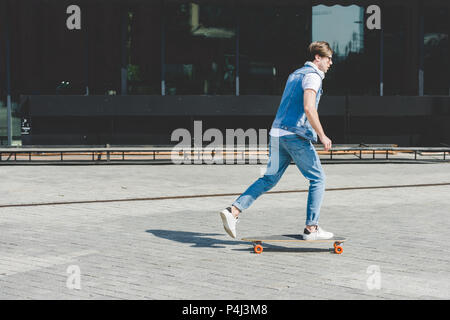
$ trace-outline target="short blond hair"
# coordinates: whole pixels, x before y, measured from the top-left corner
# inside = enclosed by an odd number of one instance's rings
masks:
[[[315,60],[315,55],[317,54],[322,57],[326,57],[332,55],[333,51],[330,46],[328,42],[322,41],[316,41],[311,43],[308,47],[307,52],[307,58],[310,62]]]

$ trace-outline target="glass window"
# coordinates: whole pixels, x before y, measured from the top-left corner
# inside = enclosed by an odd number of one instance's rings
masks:
[[[0,108],[5,105],[6,97],[6,58],[5,60],[6,54],[6,40],[5,36],[6,26],[6,1],[0,1],[0,58],[0,76],[0,91]]]
[[[121,18],[125,8],[114,2],[109,3],[102,1],[97,2],[89,1],[84,5],[80,5],[82,12],[82,20],[83,26],[81,31],[84,33],[84,39],[80,39],[76,44],[82,48],[81,54],[82,64],[84,90],[80,91],[84,94],[87,92],[92,95],[120,94],[121,88],[121,75],[120,71],[122,52],[121,47],[122,43],[121,36]],[[88,90],[85,89],[88,85]]]
[[[450,57],[449,44],[449,7],[437,7],[425,6],[424,15],[424,93],[431,95],[450,95],[450,80],[449,73],[450,69],[449,62]]]
[[[130,7],[128,11],[128,23],[127,30],[128,34],[127,49],[127,76],[128,94],[136,94],[161,95],[161,36],[162,14],[162,6],[156,2],[156,4],[149,1],[142,1],[137,4]]]
[[[165,42],[165,94],[171,95],[196,94],[214,95],[218,94],[225,95],[235,94],[235,62],[236,24],[234,7],[226,5],[190,2],[192,3],[165,3],[165,21],[164,26]]]
[[[85,50],[84,33],[80,30],[69,30],[66,25],[66,20],[69,16],[66,11],[69,4],[65,2],[47,1],[35,1],[31,2],[17,2],[13,13],[16,20],[14,27],[15,42],[12,47],[14,57],[16,57],[16,63],[13,63],[13,88],[23,94],[84,94],[86,85]]]
[[[383,71],[384,95],[418,95],[418,42],[413,40],[419,38],[417,30],[412,30],[407,26],[412,24],[413,12],[410,7],[406,6],[386,6],[382,8],[382,24],[384,36],[384,45],[383,58],[384,64]],[[413,43],[417,44],[414,47]]]
[[[45,65],[40,52],[36,52],[36,48],[39,48],[39,43],[42,39],[36,26],[42,23],[36,15],[42,12],[39,8],[40,2],[25,3],[18,1],[2,1],[0,9],[3,23],[0,33],[2,34],[0,47],[1,51],[0,55],[3,59],[0,63],[0,75],[2,75],[1,85],[0,108],[0,144],[7,144],[7,138],[8,134],[7,129],[7,94],[6,71],[7,66],[6,55],[7,46],[6,43],[6,17],[8,17],[9,23],[9,54],[11,109],[11,113],[12,145],[21,145],[21,133],[22,115],[19,102],[21,94],[39,93],[44,86],[47,80],[44,76],[43,71]],[[52,61],[48,61],[49,69],[54,68]],[[41,42],[40,47],[43,46]]]
[[[80,13],[81,29],[69,30],[66,23],[71,14],[67,14],[67,8],[73,3],[69,1],[41,1],[26,2],[15,1],[12,6],[13,28],[12,57],[12,88],[17,94],[56,94],[60,95],[65,94],[81,95],[90,94],[105,94],[109,91],[118,91],[120,87],[120,36],[120,9],[117,4],[107,6],[105,2],[88,2],[79,5]]]
[[[6,18],[6,4],[4,1],[0,1],[0,58],[1,56],[0,65],[0,83],[0,146],[7,144],[7,133],[6,131],[7,121],[6,95],[6,61],[3,57],[6,57],[5,38],[5,34],[6,26],[5,22]]]
[[[274,2],[269,5],[263,6],[243,6],[239,8],[239,78],[240,82],[239,89],[240,94],[282,95],[288,75],[304,64],[306,55],[306,49],[309,44],[310,32],[310,7],[304,6],[279,6]]]
[[[329,95],[379,95],[379,63],[380,51],[379,47],[380,41],[379,31],[369,30],[365,27],[365,7],[354,5],[349,6],[333,5],[335,6],[318,5],[312,7],[312,41],[327,41],[334,51],[333,58],[333,65],[327,73],[323,86],[324,92]]]

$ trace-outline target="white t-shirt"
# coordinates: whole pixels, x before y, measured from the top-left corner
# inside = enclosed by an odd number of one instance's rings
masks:
[[[321,85],[322,81],[324,77],[324,73],[320,70],[318,69],[316,65],[309,61],[304,64],[307,65],[311,66],[320,74],[314,73],[309,73],[305,75],[302,81],[302,86],[303,90],[310,89],[314,90],[317,93]],[[275,128],[271,128],[269,135],[276,137],[280,137],[285,135],[296,134],[294,133],[283,129]]]

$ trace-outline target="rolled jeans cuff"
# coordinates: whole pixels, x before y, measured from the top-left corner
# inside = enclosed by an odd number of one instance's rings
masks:
[[[231,205],[237,208],[237,210],[238,208],[241,213],[244,209],[240,206],[238,202],[235,202]]]
[[[308,220],[307,219],[305,225],[309,226],[318,225],[318,221]]]

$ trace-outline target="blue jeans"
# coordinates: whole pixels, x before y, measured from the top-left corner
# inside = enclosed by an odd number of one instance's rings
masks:
[[[265,175],[256,181],[242,194],[237,198],[233,205],[241,211],[247,209],[259,196],[273,188],[278,182],[292,160],[293,160],[305,178],[310,181],[306,212],[306,225],[318,225],[319,216],[325,188],[325,175],[318,155],[311,141],[306,140],[295,134],[278,137],[274,137],[270,136],[269,159]]]

